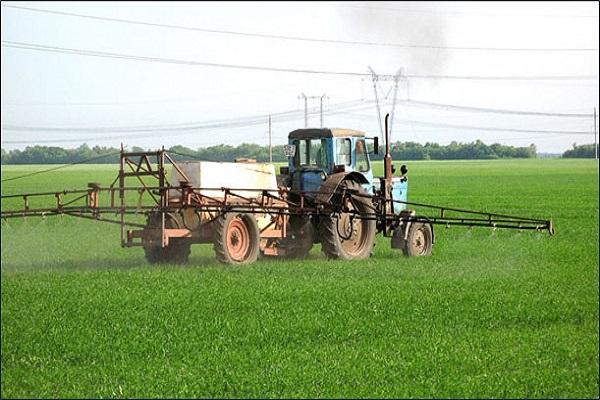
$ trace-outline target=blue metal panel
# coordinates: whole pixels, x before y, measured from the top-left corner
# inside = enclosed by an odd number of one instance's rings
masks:
[[[302,173],[302,190],[308,192],[314,191],[318,191],[323,183],[324,182],[320,173],[316,173],[312,171],[307,171]]]
[[[407,201],[408,185],[408,180],[405,178],[392,178],[392,199],[394,200]],[[407,204],[398,203],[394,203],[394,213],[399,213],[406,208]]]
[[[329,165],[329,169],[326,171],[328,175],[332,172],[336,161],[335,158],[335,152],[334,145],[335,143],[333,138],[328,138],[326,139],[327,147],[328,159]]]

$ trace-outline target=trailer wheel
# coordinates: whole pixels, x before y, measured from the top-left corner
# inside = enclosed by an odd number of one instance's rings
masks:
[[[305,218],[293,215],[289,217],[288,228],[288,235],[281,243],[281,247],[285,249],[286,254],[283,258],[296,259],[304,259],[309,253],[313,246],[315,235],[314,228],[309,218]]]
[[[427,256],[431,255],[433,244],[433,234],[431,225],[427,223],[416,222],[411,224],[408,232],[407,239],[403,242],[402,250],[405,256]]]
[[[231,264],[248,264],[256,261],[260,251],[260,234],[258,226],[253,214],[243,213],[234,213],[230,212],[218,217],[215,221],[215,229],[213,242],[217,260],[222,263]]]
[[[154,244],[144,244],[144,250],[146,259],[152,264],[160,263],[163,264],[185,264],[189,259],[191,243],[187,239],[181,238],[170,238],[168,246],[164,247]],[[180,217],[174,214],[168,213],[165,216],[165,226],[168,228],[182,228],[182,223]],[[150,228],[157,228],[162,225],[160,213],[156,213],[149,216],[147,226]]]
[[[349,212],[344,212],[337,216],[333,216],[321,217],[319,228],[322,246],[323,251],[328,258],[349,260],[354,259],[364,259],[370,257],[373,250],[376,231],[376,224],[375,220],[365,219],[358,218],[355,213]],[[372,213],[372,205],[369,197],[354,196],[352,201],[345,199],[346,204],[344,206],[360,214],[364,213],[367,214]],[[347,189],[355,191],[362,195],[367,195],[366,191],[356,182],[349,180],[341,182],[340,189]],[[341,201],[341,196],[333,196],[332,201]]]

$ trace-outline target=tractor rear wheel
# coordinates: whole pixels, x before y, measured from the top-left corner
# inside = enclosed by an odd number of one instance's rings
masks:
[[[160,263],[171,264],[182,264],[187,262],[189,258],[191,244],[186,238],[170,238],[169,243],[166,247],[161,247],[160,243],[148,243],[144,244],[144,250],[146,259],[152,264]],[[165,216],[165,228],[180,229],[182,226],[181,218],[176,214],[168,213]],[[147,227],[153,229],[160,228],[162,224],[161,219],[161,213],[150,214],[148,218]]]
[[[431,255],[433,244],[433,234],[431,225],[429,223],[413,222],[409,228],[406,240],[402,244],[402,251],[407,256],[427,256]]]
[[[323,252],[328,258],[349,260],[367,258],[371,255],[374,245],[376,230],[376,221],[369,219],[361,219],[359,215],[372,214],[373,210],[370,198],[361,196],[368,194],[357,182],[346,180],[341,183],[339,191],[350,190],[361,195],[343,199],[341,194],[336,194],[331,201],[345,201],[344,207],[350,211],[341,213],[337,216],[321,217],[319,228]]]
[[[254,215],[249,213],[237,213],[229,212],[220,216],[214,221],[215,227],[213,242],[217,260],[222,263],[231,264],[248,264],[256,261],[260,251],[260,232]]]

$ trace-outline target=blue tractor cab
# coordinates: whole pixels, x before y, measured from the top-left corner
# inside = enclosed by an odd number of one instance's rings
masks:
[[[366,141],[374,138],[367,138],[364,132],[350,129],[334,129],[322,128],[320,129],[300,129],[292,131],[288,138],[289,159],[288,166],[289,182],[291,189],[306,192],[320,192],[327,181],[329,189],[334,189],[341,180],[353,180],[360,184],[368,194],[374,195],[380,186],[380,179],[374,179],[373,170]],[[404,176],[392,179],[392,199],[406,201],[408,181]],[[394,212],[398,213],[404,209],[406,205],[399,203],[394,203]],[[375,153],[379,144],[375,138]],[[331,179],[337,182],[332,184]]]

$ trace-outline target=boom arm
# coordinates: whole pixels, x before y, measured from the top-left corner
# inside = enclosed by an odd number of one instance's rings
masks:
[[[185,182],[177,186],[171,185],[165,177],[165,160],[169,160],[175,169],[180,169],[164,150],[157,152],[131,153],[121,152],[121,167],[118,175],[110,187],[102,188],[96,184],[90,184],[88,189],[67,191],[2,195],[2,208],[0,215],[2,219],[33,216],[66,215],[120,224],[122,231],[122,243],[126,246],[128,235],[124,227],[145,227],[139,221],[128,217],[154,212],[177,213],[186,208],[192,208],[199,212],[206,211],[221,214],[233,211],[277,215],[328,216],[346,212],[354,213],[356,219],[374,219],[380,221],[386,230],[396,228],[400,222],[418,221],[444,225],[478,226],[496,228],[546,230],[553,236],[554,230],[553,221],[418,203],[392,200],[385,189],[381,194],[373,196],[347,190],[341,195],[347,197],[351,203],[356,196],[368,196],[373,204],[371,212],[360,213],[342,208],[348,202],[319,201],[323,192],[297,191],[281,188],[277,190],[213,188],[195,188]],[[394,202],[425,208],[432,211],[431,215],[415,216],[407,213],[395,214],[390,211]],[[390,189],[392,176],[388,131],[386,128],[386,154],[385,161],[386,175],[382,183]],[[221,191],[222,195],[218,199],[201,194],[203,190]],[[10,209],[3,207],[20,198],[22,200],[21,207]],[[141,183],[137,186],[126,186],[126,178],[136,179]],[[259,197],[248,197],[238,194],[245,191],[261,193]],[[141,177],[153,177],[159,185],[148,185]],[[118,220],[107,218],[110,214],[119,216]],[[155,156],[157,167],[149,160]],[[339,192],[333,190],[331,195]]]

